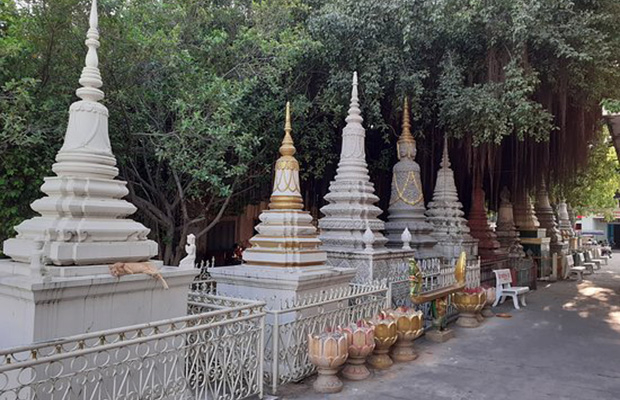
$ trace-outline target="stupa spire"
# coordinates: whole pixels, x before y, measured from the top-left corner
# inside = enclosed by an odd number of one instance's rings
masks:
[[[275,169],[274,184],[269,206],[270,209],[292,209],[299,210],[303,209],[303,201],[300,190],[299,171],[299,163],[293,156],[296,152],[291,134],[290,103],[286,103],[285,129],[284,127],[285,134],[282,143],[279,149],[281,156],[276,162]]]
[[[97,50],[100,46],[99,37],[98,23],[97,0],[92,0],[89,21],[89,28],[86,34],[87,38],[85,42],[88,48],[87,54],[85,60],[85,66],[82,71],[79,83],[83,86],[76,90],[76,95],[84,100],[96,102],[104,98],[104,92],[99,89],[103,84],[98,64],[98,59]]]
[[[399,160],[405,157],[415,159],[416,153],[416,145],[415,140],[411,132],[410,116],[409,107],[408,97],[405,97],[404,102],[403,108],[402,131],[400,136],[397,142],[397,155]]]

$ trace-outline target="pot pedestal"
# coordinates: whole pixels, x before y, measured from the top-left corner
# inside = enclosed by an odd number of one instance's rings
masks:
[[[342,371],[342,376],[347,379],[357,381],[366,379],[370,377],[371,373],[365,364],[365,358],[359,358],[349,357]]]
[[[458,320],[455,322],[458,326],[466,328],[476,328],[481,325],[481,321],[479,317],[483,319],[481,315],[477,313],[474,314],[470,313],[460,313]]]
[[[392,349],[391,354],[391,358],[395,361],[399,362],[403,362],[415,360],[418,356],[414,349],[413,339],[403,340],[399,338]]]
[[[441,331],[439,330],[434,329],[426,333],[425,335],[427,339],[437,343],[443,343],[455,337],[454,332],[452,329],[445,329]]]
[[[376,347],[371,356],[369,357],[368,362],[371,366],[377,369],[387,369],[393,365],[393,361],[388,354],[390,348],[384,349],[378,349]]]
[[[486,318],[490,318],[496,316],[489,305],[487,305],[482,309],[481,314],[482,316]]]
[[[322,393],[337,393],[341,391],[343,387],[342,381],[336,376],[338,369],[332,369],[318,368],[318,376],[313,385],[313,387],[317,392]]]

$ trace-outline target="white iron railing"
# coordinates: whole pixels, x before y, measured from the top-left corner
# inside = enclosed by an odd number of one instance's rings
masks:
[[[14,348],[0,350],[0,399],[45,399],[54,400],[85,399],[228,399],[233,400],[263,394],[263,349],[265,316],[264,303],[220,297],[207,294],[190,294],[188,316],[86,334]]]
[[[358,320],[370,318],[391,305],[387,283],[383,281],[367,285],[351,285],[343,290],[329,291],[292,302],[282,304],[280,309],[266,311],[267,315],[265,354],[266,365],[265,370],[265,380],[275,395],[278,386],[291,382],[300,380],[314,373],[316,369],[309,359],[308,354],[307,340],[308,334],[322,332],[330,328],[347,325]]]

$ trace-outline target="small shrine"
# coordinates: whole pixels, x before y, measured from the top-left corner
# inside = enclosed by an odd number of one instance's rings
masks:
[[[478,254],[483,262],[494,262],[506,257],[506,253],[502,250],[495,233],[491,228],[488,222],[485,204],[485,194],[479,181],[474,187],[472,194],[472,203],[468,223],[470,228],[471,236],[478,240]]]
[[[546,237],[546,229],[541,227],[529,195],[528,191],[524,190],[518,193],[517,201],[514,206],[514,217],[515,223],[520,234],[520,241],[527,255],[532,256],[537,266],[537,278],[547,277],[551,275],[550,250],[550,238]],[[533,279],[531,284],[536,285]]]
[[[510,200],[510,192],[507,187],[504,187],[500,194],[500,202],[496,230],[496,236],[502,250],[507,253],[509,257],[520,258],[524,257],[525,255],[523,248],[519,240],[519,234],[514,223],[513,206]]]
[[[470,229],[464,216],[462,205],[459,200],[453,172],[451,168],[448,150],[447,137],[444,141],[443,154],[432,200],[428,205],[426,213],[429,221],[434,226],[433,233],[437,241],[437,248],[443,257],[448,260],[457,258],[463,250],[470,259],[478,257],[478,243],[470,234]]]
[[[258,234],[250,239],[251,247],[243,252],[243,265],[213,268],[208,271],[216,281],[218,294],[228,296],[244,298],[263,299],[271,308],[280,306],[283,301],[291,301],[321,291],[346,287],[356,272],[351,269],[334,268],[326,265],[327,254],[319,248],[321,243],[309,212],[305,211],[300,189],[299,164],[294,155],[296,151],[291,134],[292,130],[290,115],[290,107],[287,102],[285,121],[284,138],[280,147],[280,156],[276,162],[273,188],[268,208],[262,212],[259,218],[261,222],[256,227]]]
[[[415,140],[410,130],[409,106],[407,98],[405,98],[403,110],[402,133],[397,142],[397,151],[398,161],[393,168],[390,202],[388,210],[388,221],[385,225],[388,241],[388,246],[398,248],[402,247],[401,233],[407,228],[411,235],[411,246],[415,252],[417,260],[436,257],[440,254],[436,248],[437,241],[433,236],[433,225],[428,223],[420,174],[420,167],[415,160],[417,150]]]
[[[408,259],[414,256],[414,252],[408,248],[409,243],[400,242],[402,249],[388,249],[385,245],[389,240],[380,232],[386,228],[384,222],[377,217],[383,212],[376,204],[379,199],[375,193],[374,186],[369,177],[365,149],[365,130],[362,124],[363,120],[359,106],[357,73],[354,72],[350,105],[342,135],[342,147],[336,175],[329,187],[329,192],[324,196],[327,203],[321,210],[324,215],[319,221],[321,249],[327,252],[328,263],[334,267],[355,268],[357,272],[354,282],[365,283],[378,279],[400,280],[407,279],[408,269]],[[403,228],[398,234],[408,239]]]

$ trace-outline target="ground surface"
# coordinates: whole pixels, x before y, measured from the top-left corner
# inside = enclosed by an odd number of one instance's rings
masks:
[[[374,376],[368,380],[360,382],[345,381],[345,388],[341,393],[332,395],[318,395],[311,388],[314,376],[301,383],[286,385],[278,394],[280,399],[401,399],[414,400],[491,399],[536,400],[541,399],[620,400],[620,253],[615,253],[609,265],[589,276],[582,282],[564,281],[548,284],[539,282],[538,290],[528,295],[528,307],[517,312],[508,300],[498,311],[513,314],[511,319],[489,318],[480,328],[470,329],[455,327],[456,338],[442,344],[433,343],[423,338],[416,341],[419,358],[409,363],[395,364],[390,370],[373,372]]]

